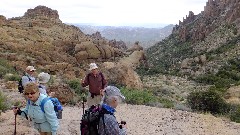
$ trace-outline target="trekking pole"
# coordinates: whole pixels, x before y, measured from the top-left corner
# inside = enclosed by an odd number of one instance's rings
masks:
[[[14,134],[12,135],[16,135],[16,120],[17,114],[15,114],[15,123]]]
[[[84,113],[84,107],[85,109],[84,102],[84,96],[83,99],[82,103],[83,107],[83,115]]]

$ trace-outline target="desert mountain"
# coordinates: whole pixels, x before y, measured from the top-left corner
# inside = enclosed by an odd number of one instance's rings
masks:
[[[123,27],[105,26],[92,26],[88,25],[74,24],[78,27],[85,33],[88,34],[96,33],[97,31],[101,33],[103,37],[113,40],[114,39],[124,41],[127,45],[128,47],[133,45],[136,41],[139,41],[144,48],[147,48],[155,44],[155,43],[160,41],[166,37],[171,34],[172,30],[174,25],[169,25],[162,28],[154,28],[134,27],[126,27],[128,26]]]
[[[23,16],[7,19],[3,16],[0,16],[0,54],[1,58],[7,60],[11,65],[15,67],[16,71],[21,72],[24,70],[27,65],[33,65],[40,71],[44,71],[52,74],[53,75],[57,75],[68,80],[78,78],[82,78],[88,70],[88,64],[91,62],[97,62],[102,69],[101,63],[108,61],[115,62],[120,58],[128,55],[124,52],[127,48],[126,45],[123,41],[109,40],[101,36],[101,33],[97,32],[90,35],[86,35],[76,26],[64,24],[59,18],[58,12],[45,6],[38,6],[33,9],[29,9]],[[129,67],[125,67],[127,71],[134,72],[133,70],[129,71]],[[119,72],[118,67],[112,72]],[[111,80],[111,73],[106,77]],[[129,82],[120,79],[122,78],[117,78],[122,82]]]
[[[197,15],[190,11],[188,16],[182,21],[179,21],[179,25],[176,25],[173,29],[172,34],[162,41],[157,43],[152,47],[147,50],[149,60],[149,64],[154,68],[159,68],[157,72],[171,72],[177,74],[185,75],[195,77],[201,74],[215,73],[225,64],[229,63],[230,60],[234,61],[239,58],[239,54],[240,20],[240,14],[239,10],[240,6],[239,0],[209,0],[201,13]]]

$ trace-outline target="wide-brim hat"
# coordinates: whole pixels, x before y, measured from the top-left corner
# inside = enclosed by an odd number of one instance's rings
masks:
[[[38,83],[47,83],[50,79],[50,75],[47,73],[41,72],[38,76]]]
[[[90,66],[89,70],[97,69],[98,68],[96,64],[97,63],[92,63],[88,66]]]
[[[118,96],[123,100],[125,100],[125,98],[120,91],[121,90],[114,86],[107,86],[104,90],[106,96]]]

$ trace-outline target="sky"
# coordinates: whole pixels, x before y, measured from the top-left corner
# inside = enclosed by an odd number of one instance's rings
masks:
[[[0,14],[8,18],[23,16],[27,9],[32,9],[39,5],[46,6],[54,10],[57,10],[61,21],[64,23],[72,23],[76,24],[79,23],[83,23],[95,25],[116,26],[134,26],[155,25],[161,24],[165,25],[172,24],[177,24],[181,21],[189,14],[189,11],[193,11],[195,15],[199,14],[203,10],[205,5],[208,0],[1,0],[0,9]]]

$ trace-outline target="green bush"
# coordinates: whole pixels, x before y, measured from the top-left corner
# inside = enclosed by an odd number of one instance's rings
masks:
[[[12,75],[5,75],[4,78],[6,81],[18,81],[22,78],[18,75],[14,74]]]
[[[75,80],[71,80],[66,83],[69,85],[70,89],[71,88],[80,96],[85,93],[84,88],[82,87],[79,79],[73,79]]]
[[[121,88],[121,91],[126,98],[125,101],[127,103],[132,104],[145,105],[150,103],[154,103],[158,101],[156,96],[154,96],[152,92],[145,90],[139,90],[133,89]]]
[[[193,110],[207,112],[209,112],[213,114],[226,114],[226,113],[228,110],[228,106],[227,104],[220,94],[216,91],[212,90],[207,90],[209,91],[205,91],[191,92],[187,98],[187,102],[188,104],[191,108]]]
[[[121,91],[126,98],[125,101],[126,103],[131,104],[144,105],[157,106],[160,102],[161,106],[162,107],[169,108],[173,108],[174,106],[173,100],[172,102],[171,100],[164,98],[160,97],[153,93],[155,92],[151,90],[142,90],[132,89],[128,89],[124,87],[121,87]]]
[[[0,58],[0,78],[2,78],[8,73],[15,73],[15,72],[14,68],[10,65],[8,63],[5,59]]]
[[[0,110],[3,111],[7,110],[8,108],[7,101],[5,96],[1,91],[0,93]]]
[[[240,105],[231,105],[231,108],[229,113],[230,115],[230,120],[235,122],[240,123]]]

